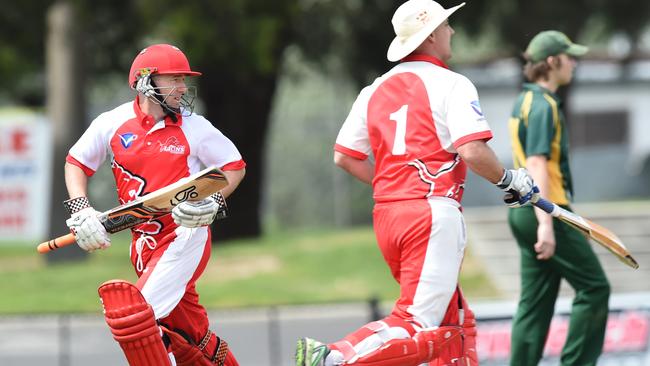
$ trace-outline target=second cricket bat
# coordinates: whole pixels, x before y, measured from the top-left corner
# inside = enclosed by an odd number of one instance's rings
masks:
[[[592,239],[597,242],[616,256],[621,261],[632,268],[637,269],[639,265],[626,248],[619,237],[611,231],[604,227],[582,217],[542,198],[533,198],[532,203],[537,207],[557,218],[565,222],[588,235]]]

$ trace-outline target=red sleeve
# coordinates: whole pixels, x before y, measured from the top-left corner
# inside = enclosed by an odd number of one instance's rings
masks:
[[[237,161],[231,162],[221,167],[222,172],[223,171],[229,171],[240,170],[244,168],[245,168],[246,164],[244,160],[239,160]]]
[[[70,155],[68,154],[66,158],[66,162],[76,166],[83,170],[86,176],[90,177],[94,175],[95,171],[88,167],[83,164]]]
[[[367,155],[361,152],[347,148],[341,145],[337,144],[335,144],[334,149],[336,151],[354,158],[361,160],[365,160],[369,157]]]
[[[453,143],[454,148],[457,148],[469,142],[477,140],[489,141],[493,136],[490,130],[487,131],[484,131],[467,135],[460,138]]]

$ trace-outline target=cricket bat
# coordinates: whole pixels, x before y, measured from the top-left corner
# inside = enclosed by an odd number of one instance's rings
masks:
[[[194,201],[201,200],[219,191],[228,185],[227,178],[221,170],[215,167],[209,167],[203,170],[160,189],[145,195],[132,201],[99,214],[98,218],[108,233],[114,233],[167,214],[178,204],[187,200]],[[38,253],[46,253],[61,247],[75,243],[75,237],[73,232],[37,245]]]
[[[611,231],[604,227],[582,217],[538,196],[534,196],[531,202],[537,207],[572,226],[578,230],[585,233],[592,239],[597,242],[612,253],[625,264],[635,269],[639,267],[638,263],[631,255],[618,236]]]

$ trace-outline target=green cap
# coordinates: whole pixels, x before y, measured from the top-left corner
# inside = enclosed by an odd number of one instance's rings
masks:
[[[534,62],[538,62],[545,59],[550,56],[554,56],[563,53],[576,57],[582,56],[588,52],[588,47],[573,43],[564,33],[553,30],[547,30],[539,33],[531,40],[525,52],[530,61]]]

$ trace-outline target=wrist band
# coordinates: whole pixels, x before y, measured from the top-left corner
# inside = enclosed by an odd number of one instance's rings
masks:
[[[89,201],[87,197],[76,197],[78,198],[74,198],[64,201],[63,204],[66,209],[70,215],[71,215],[85,208],[90,207]]]
[[[499,182],[496,183],[496,186],[501,189],[504,189],[508,187],[512,181],[512,173],[509,169],[505,169],[502,177]]]
[[[220,193],[222,192],[219,192],[215,193],[210,196],[219,206],[219,208],[216,214],[215,219],[216,220],[223,219],[227,217],[228,217],[228,211],[226,202],[224,196]]]

